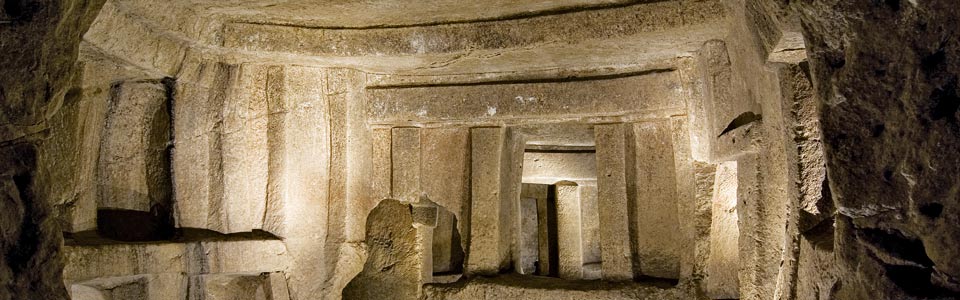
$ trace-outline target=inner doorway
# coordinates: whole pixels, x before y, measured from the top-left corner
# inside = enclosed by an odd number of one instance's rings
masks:
[[[559,277],[559,255],[557,213],[556,185],[536,184],[523,184],[521,192],[521,258],[522,264],[518,271],[522,274],[531,274],[543,276]]]

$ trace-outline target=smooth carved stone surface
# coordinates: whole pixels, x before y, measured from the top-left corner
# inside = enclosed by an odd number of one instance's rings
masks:
[[[601,247],[599,207],[596,182],[580,186],[580,199],[581,225],[584,271],[584,279],[600,279],[599,269],[595,267],[599,267],[602,261]]]
[[[272,272],[286,270],[290,265],[287,250],[282,241],[276,240],[247,240],[245,241],[218,241],[177,243],[131,244],[79,245],[66,246],[64,250],[66,266],[62,273],[66,280],[75,281],[84,281],[99,278],[130,276],[142,274],[158,274],[175,273],[200,274],[251,272]]]
[[[636,209],[634,213],[636,226],[636,253],[639,269],[642,275],[661,278],[679,278],[680,264],[680,230],[677,185],[672,134],[669,120],[631,124],[628,130],[632,130],[634,137],[635,165],[630,167],[635,168],[636,194]]]
[[[189,291],[200,295],[188,295],[204,299],[239,299],[262,300],[290,300],[285,280],[282,273],[272,272],[270,273],[247,273],[217,274],[199,275],[190,279],[191,285]]]
[[[244,232],[262,228],[267,198],[269,144],[267,124],[269,115],[267,105],[266,86],[267,68],[259,65],[242,65],[232,79],[232,87],[228,89],[222,109],[222,120],[220,140],[222,166],[223,199],[216,211],[220,211],[222,227],[219,231],[225,233]]]
[[[428,128],[422,130],[420,135],[421,149],[421,178],[420,182],[422,194],[432,201],[450,211],[459,220],[466,220],[470,217],[466,215],[470,201],[470,168],[471,164],[470,141],[470,130],[466,128]],[[460,232],[465,232],[462,222]]]
[[[583,246],[581,212],[581,200],[580,189],[578,186],[570,184],[559,184],[556,186],[557,208],[557,230],[559,263],[558,268],[560,278],[569,279],[583,279]]]
[[[222,226],[216,206],[222,197],[222,174],[217,173],[222,167],[219,149],[221,141],[221,126],[218,121],[222,119],[226,90],[230,83],[230,79],[237,71],[238,67],[216,62],[202,62],[197,73],[191,75],[189,80],[178,80],[176,90],[177,100],[174,106],[174,146],[172,162],[174,176],[175,196],[177,200],[177,219],[179,227],[187,227],[220,230]]]
[[[500,176],[502,167],[501,156],[505,135],[503,128],[472,128],[471,133],[471,198],[470,240],[466,272],[470,274],[496,274],[499,270],[500,259],[499,259],[501,243],[500,236],[501,200]]]
[[[553,152],[545,152],[527,151],[524,155],[523,170],[522,179],[524,183],[553,184],[562,181],[570,181],[574,182],[585,181],[595,181],[597,177],[596,156],[595,152],[577,152],[573,153]]]
[[[417,128],[394,128],[392,131],[392,149],[393,198],[408,203],[414,203],[420,201],[421,189],[421,129]]]
[[[159,275],[148,274],[144,275],[140,275],[94,279],[86,282],[72,284],[70,287],[71,299],[81,300],[128,299],[142,300],[159,299],[171,299],[181,296],[182,291],[187,290],[181,284],[183,281],[180,274],[169,274]]]
[[[0,6],[0,229],[0,299],[294,299],[381,298],[680,299],[701,298],[784,299],[953,299],[960,295],[958,191],[960,186],[960,107],[956,1],[578,0],[467,1],[187,0],[116,0],[102,1],[6,0]],[[232,232],[264,230],[283,238],[173,240],[144,243],[78,242],[77,235],[98,231],[117,239],[157,239],[153,231],[174,226]],[[553,184],[565,179],[578,184],[530,192],[521,182]],[[170,143],[163,112],[173,113],[172,167],[165,164]],[[440,207],[415,211],[390,198]],[[570,148],[580,152],[561,160],[551,156]],[[540,151],[531,161],[521,154],[527,150]],[[510,272],[561,277],[516,276]],[[71,235],[64,247],[60,231]]]
[[[729,271],[739,268],[739,232],[737,210],[737,162],[725,162],[718,165],[715,178],[712,203],[712,221],[710,227],[710,250],[706,268],[707,275],[706,282],[706,294],[713,299],[734,299],[739,297],[739,284],[737,273]]]
[[[393,123],[414,121],[425,122],[474,122],[490,119],[570,118],[603,115],[617,115],[679,108],[684,105],[677,92],[677,73],[666,70],[658,70],[639,74],[628,74],[622,77],[567,82],[555,81],[521,83],[452,85],[429,87],[416,86],[372,89],[368,90],[369,107],[368,118],[375,123]]]
[[[625,168],[625,129],[623,124],[611,124],[595,126],[597,148],[598,190],[598,202],[603,203],[599,208],[602,264],[602,278],[606,280],[619,281],[632,279],[634,275],[632,268],[632,254],[629,237],[629,224]]]

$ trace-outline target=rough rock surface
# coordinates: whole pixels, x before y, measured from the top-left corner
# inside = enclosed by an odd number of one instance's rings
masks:
[[[417,299],[419,294],[420,274],[420,257],[416,248],[417,234],[413,224],[414,220],[411,214],[411,206],[392,199],[382,201],[371,213],[367,220],[367,235],[368,255],[363,270],[343,289],[343,298],[348,299]]]
[[[802,20],[816,86],[823,103],[821,120],[831,190],[838,211],[835,247],[840,283],[835,286],[837,299],[899,299],[935,297],[960,293],[960,194],[960,151],[960,96],[960,41],[956,38],[960,33],[960,12],[955,1],[932,0],[928,1],[802,1],[795,4]]]
[[[539,300],[610,299],[690,299],[694,297],[689,286],[684,285],[674,286],[668,282],[661,282],[657,281],[641,283],[623,282],[618,283],[587,281],[572,281],[546,277],[524,278],[517,275],[506,275],[494,278],[479,277],[449,285],[425,285],[423,299],[535,299]]]
[[[40,166],[47,157],[40,151],[49,122],[63,104],[77,100],[78,94],[67,89],[75,78],[75,68],[80,39],[102,5],[102,1],[5,1],[0,13],[0,74],[0,137],[0,230],[0,295],[0,299],[67,299],[67,292],[61,280],[63,263],[60,257],[60,226],[47,196],[50,190],[58,187],[57,182],[47,182]]]

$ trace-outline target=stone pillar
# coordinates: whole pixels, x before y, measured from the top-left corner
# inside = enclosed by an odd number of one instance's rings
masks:
[[[103,129],[103,139],[99,161],[98,175],[99,195],[97,219],[98,229],[103,235],[120,240],[140,240],[161,239],[173,234],[172,201],[168,146],[171,136],[169,106],[166,86],[158,81],[124,82],[115,87],[114,96],[110,100],[106,123]]]
[[[220,230],[220,219],[218,214],[212,213],[223,194],[222,182],[216,174],[221,167],[220,145],[221,132],[217,124],[222,120],[222,109],[230,79],[237,70],[236,66],[202,61],[199,68],[204,72],[188,72],[177,81],[174,109],[174,137],[173,164],[175,198],[177,202],[177,226],[185,227]]]
[[[625,137],[623,124],[605,124],[595,126],[596,149],[598,176],[598,194],[602,264],[602,278],[606,280],[631,280],[633,276],[628,225],[629,221],[627,199],[625,168]]]
[[[425,284],[433,282],[433,253],[432,244],[434,237],[434,227],[416,223],[414,225],[417,231],[417,243],[420,255],[420,278],[418,286],[422,289],[422,284]],[[417,294],[421,294],[419,290]]]
[[[580,187],[581,234],[583,255],[583,279],[601,279],[601,265],[600,222],[598,209],[597,192],[597,188],[595,180],[587,183],[581,182]]]
[[[501,239],[500,226],[501,210],[500,195],[501,153],[504,141],[504,128],[472,128],[471,133],[471,196],[470,241],[465,274],[495,274],[499,272]]]
[[[412,207],[413,219],[413,225],[416,229],[417,249],[420,256],[420,284],[418,284],[418,295],[421,294],[422,285],[433,282],[433,253],[434,231],[438,223],[439,211],[438,207],[431,203],[426,205],[416,205]]]
[[[520,216],[521,220],[520,229],[520,243],[519,247],[520,257],[520,261],[517,268],[518,273],[526,275],[534,274],[536,271],[536,263],[539,259],[539,235],[537,198],[524,196],[520,200]]]
[[[549,225],[556,221],[550,212],[555,212],[555,202],[548,203],[548,185],[540,184],[523,184],[523,193],[522,197],[534,199],[536,206],[534,213],[536,219],[537,233],[537,240],[533,242],[536,247],[536,253],[537,257],[532,258],[538,262],[539,268],[537,274],[543,276],[550,276],[552,269],[557,267],[551,263],[550,251],[551,249],[551,243],[555,243],[555,236],[551,236],[551,229]],[[537,269],[534,265],[532,268]]]
[[[635,165],[630,167],[635,168],[635,178],[627,179],[635,181],[636,193],[634,217],[636,226],[636,247],[639,270],[643,275],[660,278],[678,278],[680,269],[679,262],[681,235],[678,217],[678,201],[674,155],[671,127],[668,120],[637,123],[632,125],[635,154]]]
[[[261,228],[266,207],[267,197],[269,149],[268,144],[268,110],[266,88],[268,70],[265,66],[244,64],[233,79],[224,102],[221,142],[222,150],[222,172],[223,192],[219,207],[211,208],[221,212],[221,226],[220,231],[224,233],[245,232]]]
[[[739,239],[752,242],[739,243],[739,268],[738,272],[739,288],[740,297],[753,296],[761,283],[770,280],[775,280],[775,278],[765,278],[759,275],[758,267],[760,263],[759,253],[763,250],[757,247],[762,237],[758,236],[758,230],[762,225],[758,223],[760,212],[760,202],[763,198],[760,182],[760,167],[757,153],[746,153],[737,160],[737,206],[738,228],[747,228],[752,229],[741,232]]]
[[[414,203],[419,201],[420,195],[420,175],[421,171],[420,150],[420,128],[393,128],[392,133],[392,156],[393,198],[406,203]]]
[[[452,213],[438,209],[437,224],[433,231],[432,260],[433,265],[432,270],[435,273],[447,273],[460,269],[455,264],[455,260],[453,250],[457,245],[453,245],[454,237],[454,232],[456,231],[454,219],[455,217]]]
[[[373,131],[372,157],[373,163],[373,177],[371,187],[371,193],[374,199],[386,199],[392,197],[392,128],[375,128]]]
[[[582,248],[580,194],[581,189],[577,185],[570,183],[557,183],[556,188],[558,229],[559,276],[564,279],[581,279],[583,276],[583,253]]]
[[[719,164],[716,172],[712,203],[712,220],[710,230],[710,254],[706,267],[707,274],[706,287],[707,296],[713,299],[734,299],[739,298],[737,273],[730,270],[736,270],[739,265],[739,250],[738,246],[739,236],[737,209],[737,163],[733,161]]]
[[[676,172],[677,201],[679,228],[679,249],[680,279],[689,278],[693,275],[694,271],[696,249],[695,230],[697,205],[696,204],[696,178],[690,140],[690,132],[688,128],[688,116],[675,116],[670,118],[671,129],[673,136],[674,163]]]

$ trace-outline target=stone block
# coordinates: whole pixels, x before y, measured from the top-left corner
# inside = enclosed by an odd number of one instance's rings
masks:
[[[629,237],[629,224],[625,168],[625,130],[623,124],[605,124],[595,126],[598,176],[597,180],[600,226],[601,255],[602,279],[614,281],[629,280],[633,278],[631,249]]]
[[[466,270],[467,274],[495,274],[499,272],[500,259],[499,255],[500,243],[505,242],[500,240],[500,218],[506,217],[501,215],[501,186],[501,153],[504,142],[504,130],[500,128],[472,128],[471,133],[471,203],[469,256],[467,261]]]
[[[439,209],[436,205],[412,205],[412,211],[413,219],[415,224],[430,227],[437,227]]]
[[[710,254],[706,267],[707,274],[706,283],[706,294],[713,299],[730,299],[739,298],[739,280],[737,274],[729,271],[739,268],[739,241],[740,237],[738,223],[737,206],[737,162],[726,162],[718,165],[714,187],[712,203],[712,222],[710,230]]]
[[[421,129],[417,128],[392,128],[392,145],[391,150],[392,156],[393,198],[408,203],[415,203],[420,200],[421,162]]]
[[[238,299],[261,300],[290,300],[283,272],[265,272],[263,273],[238,273],[193,275],[189,281],[189,290],[193,299]]]
[[[559,258],[558,273],[560,278],[569,279],[582,279],[583,275],[583,246],[581,214],[581,193],[580,188],[574,184],[558,184],[556,187],[558,253]]]
[[[632,127],[635,145],[632,145],[635,153],[634,166],[627,166],[635,169],[635,178],[629,179],[636,182],[636,210],[633,214],[636,225],[636,253],[641,274],[653,277],[675,279],[679,277],[680,249],[681,235],[680,235],[678,198],[672,133],[669,120],[659,120],[650,122],[634,123]]]

